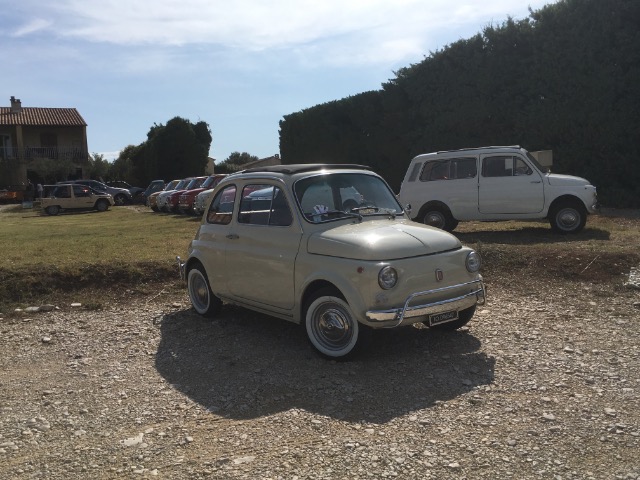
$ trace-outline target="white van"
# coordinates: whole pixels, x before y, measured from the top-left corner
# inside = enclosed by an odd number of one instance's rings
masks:
[[[542,167],[528,151],[518,146],[486,147],[429,153],[416,156],[410,163],[398,196],[403,205],[410,205],[413,220],[450,231],[456,227],[459,221],[493,221],[523,219],[548,219],[554,231],[562,233],[576,233],[584,228],[587,214],[594,213],[598,210],[596,188],[585,179],[575,176],[552,174]]]

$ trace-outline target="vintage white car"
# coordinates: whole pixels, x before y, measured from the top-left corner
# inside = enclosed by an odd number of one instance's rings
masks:
[[[485,288],[480,273],[481,260],[478,253],[462,245],[456,237],[442,230],[410,221],[385,180],[365,167],[354,165],[281,165],[247,170],[227,176],[215,189],[196,235],[189,245],[186,262],[177,257],[181,277],[185,280],[193,308],[202,315],[216,315],[225,301],[303,325],[312,344],[322,355],[332,358],[347,358],[360,348],[371,329],[393,328],[421,322],[430,327],[449,330],[462,327],[470,321],[478,304],[485,302]]]

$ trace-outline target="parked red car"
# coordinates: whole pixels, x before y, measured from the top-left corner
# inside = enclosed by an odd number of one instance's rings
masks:
[[[179,197],[177,209],[178,209],[179,213],[186,214],[194,214],[194,202],[197,195],[201,192],[205,190],[214,188],[226,175],[222,174],[213,174],[207,178],[201,185],[200,187],[184,191]]]
[[[178,212],[178,202],[180,195],[190,190],[197,189],[202,185],[202,183],[209,177],[205,176],[200,177],[196,177],[191,180],[183,190],[177,190],[169,195],[166,203],[164,207],[165,211],[170,212]]]

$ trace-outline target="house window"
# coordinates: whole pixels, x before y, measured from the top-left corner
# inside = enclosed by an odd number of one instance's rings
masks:
[[[13,157],[11,146],[11,137],[8,135],[0,135],[0,159],[5,159]]]
[[[54,133],[49,132],[45,132],[40,134],[40,142],[41,146],[44,151],[44,157],[51,158],[57,158],[57,146],[58,148],[57,135]]]

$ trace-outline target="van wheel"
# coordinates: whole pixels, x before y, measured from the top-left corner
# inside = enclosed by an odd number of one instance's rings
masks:
[[[579,232],[585,227],[587,213],[585,207],[577,202],[566,202],[558,204],[551,209],[549,217],[551,227],[555,232],[563,234],[574,234]]]
[[[427,208],[422,218],[424,224],[445,230],[450,232],[454,230],[458,224],[458,221],[454,219],[450,212],[447,209],[439,207]]]

